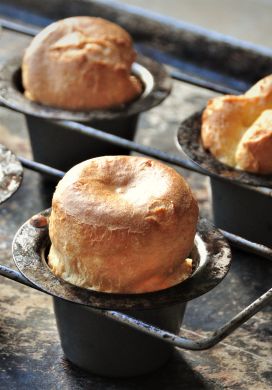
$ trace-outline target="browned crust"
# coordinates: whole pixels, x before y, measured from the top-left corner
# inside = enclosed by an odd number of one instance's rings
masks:
[[[182,177],[171,168],[161,163],[147,158],[122,156],[96,158],[80,164],[72,169],[59,184],[54,195],[50,220],[50,235],[52,243],[48,262],[56,274],[73,283],[100,291],[135,293],[160,290],[178,283],[188,277],[191,271],[191,261],[184,262],[192,249],[198,215],[198,207],[189,187]]]
[[[131,75],[131,66],[136,56],[132,43],[132,39],[126,31],[117,25],[101,18],[87,17],[72,17],[53,23],[47,27],[33,39],[24,56],[22,66],[22,77],[26,95],[29,99],[46,105],[73,110],[83,110],[105,108],[121,105],[134,99],[141,93],[142,87],[138,79]]]
[[[272,110],[265,110],[243,135],[238,145],[236,153],[236,163],[239,168],[251,172],[257,172],[267,174],[272,172]]]
[[[243,95],[237,96],[228,95],[211,99],[203,113],[202,121],[201,136],[204,147],[209,150],[217,159],[226,164],[244,170],[261,174],[272,173],[272,164],[268,161],[264,163],[264,156],[268,156],[271,150],[270,141],[270,129],[266,128],[268,121],[267,116],[271,115],[272,101],[272,74],[261,80]],[[255,120],[258,124],[258,132],[262,131],[262,137],[258,137],[254,136],[254,142],[248,140],[253,137],[253,131],[250,127],[254,126]],[[269,110],[265,120],[259,121],[259,118],[265,110]],[[251,136],[246,135],[248,131]]]

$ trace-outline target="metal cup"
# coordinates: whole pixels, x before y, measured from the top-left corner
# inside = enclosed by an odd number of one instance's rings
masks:
[[[52,273],[47,264],[47,254],[50,243],[46,223],[50,210],[46,210],[25,223],[16,234],[13,244],[13,255],[17,266],[21,272],[31,283],[35,287],[53,296],[56,319],[62,347],[66,357],[76,365],[86,370],[99,375],[118,377],[125,377],[143,374],[154,370],[165,364],[172,354],[174,347],[169,338],[178,334],[185,310],[186,302],[205,293],[215,287],[226,275],[230,266],[231,255],[229,247],[221,234],[207,221],[203,220],[199,222],[194,246],[191,255],[193,262],[193,271],[191,276],[186,280],[173,287],[155,292],[139,294],[120,294],[104,293],[77,287],[58,278]],[[127,315],[131,317],[132,327],[127,326],[127,316],[124,321],[120,321],[120,312]],[[154,337],[152,332],[155,328],[159,330],[160,338]],[[140,326],[144,326],[144,332]]]
[[[164,365],[170,358],[175,347],[163,341],[128,327],[123,326],[109,318],[100,315],[100,311],[91,309],[87,307],[73,303],[57,298],[53,298],[55,315],[62,348],[67,359],[76,365],[90,372],[100,375],[112,377],[129,377],[144,374],[154,370]],[[177,334],[180,328],[185,310],[186,303],[182,303],[161,308],[142,310],[127,310],[121,312],[130,316],[171,332]]]

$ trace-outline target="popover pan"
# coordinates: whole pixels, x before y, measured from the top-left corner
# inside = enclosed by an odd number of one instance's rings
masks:
[[[170,357],[174,348],[173,344],[164,341],[168,338],[168,331],[173,336],[178,334],[185,310],[186,302],[207,292],[216,286],[225,276],[229,270],[231,258],[230,248],[219,231],[206,221],[199,221],[194,248],[191,254],[193,259],[193,272],[191,277],[178,285],[158,292],[139,294],[119,294],[105,293],[89,290],[75,286],[57,277],[52,273],[47,264],[47,254],[50,243],[47,224],[50,210],[46,210],[39,215],[32,218],[21,227],[14,238],[13,247],[13,256],[18,269],[33,286],[53,296],[56,319],[61,342],[64,353],[68,359],[78,366],[91,372],[106,376],[120,377],[138,375],[151,371],[163,365]],[[112,317],[119,313],[106,311],[104,309],[121,310],[126,322],[127,315],[134,318],[133,326],[145,321],[145,329],[151,331],[153,326],[163,329],[164,337],[160,339],[112,320],[108,317],[108,313],[113,313]]]
[[[125,105],[107,110],[77,111],[70,111],[46,106],[30,101],[24,96],[21,75],[21,66],[22,58],[13,58],[2,65],[0,75],[0,102],[8,107],[25,114],[28,129],[33,153],[35,161],[43,163],[65,171],[80,162],[90,158],[105,155],[129,154],[129,151],[101,140],[95,140],[85,135],[70,131],[48,120],[71,120],[84,123],[96,128],[129,140],[133,139],[136,131],[139,114],[152,108],[159,104],[167,97],[171,90],[172,82],[164,66],[143,56],[139,56],[132,67],[132,73],[140,79],[143,85],[143,92],[139,98]]]
[[[177,137],[178,143],[182,150],[191,160],[210,173],[211,195],[214,222],[216,226],[255,242],[272,247],[272,175],[259,175],[249,173],[229,167],[221,163],[209,152],[204,149],[201,140],[201,121],[202,111],[194,114],[181,123],[179,128]]]

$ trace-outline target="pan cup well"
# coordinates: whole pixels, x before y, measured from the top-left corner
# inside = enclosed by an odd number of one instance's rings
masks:
[[[201,139],[202,110],[195,113],[182,122],[178,130],[177,137],[177,141],[178,145],[187,156],[191,160],[198,165],[205,171],[207,171],[209,176],[219,179],[234,183],[260,187],[272,188],[272,175],[257,175],[233,168],[224,164],[219,161],[208,151],[204,149]]]
[[[15,236],[12,248],[14,260],[21,273],[38,288],[53,296],[73,302],[99,309],[127,310],[134,309],[153,309],[177,303],[189,301],[207,292],[216,286],[224,277],[229,269],[231,256],[230,249],[222,234],[207,220],[199,220],[194,248],[191,254],[193,259],[194,268],[191,277],[179,284],[167,289],[149,293],[133,294],[116,294],[99,292],[75,286],[55,276],[48,267],[46,258],[50,244],[47,222],[50,215],[50,208],[31,218],[20,228]]]
[[[67,129],[61,126],[56,122],[51,122],[47,120],[69,120],[83,122],[87,125],[130,140],[134,139],[139,114],[152,108],[161,103],[170,93],[172,84],[171,80],[163,65],[140,55],[132,68],[132,73],[142,81],[143,91],[139,98],[125,105],[107,110],[92,110],[87,112],[79,111],[70,111],[46,106],[30,101],[24,96],[21,78],[21,58],[14,58],[3,65],[1,69],[0,90],[0,101],[6,106],[25,114],[34,158],[37,161],[65,171],[83,160],[103,155],[113,155],[126,154],[130,151],[104,141],[94,139],[82,134]]]
[[[146,329],[152,325],[173,333],[178,334],[187,302],[207,292],[216,286],[225,276],[229,270],[231,258],[230,248],[219,231],[214,228],[208,221],[201,220],[198,225],[194,248],[191,254],[194,266],[192,276],[185,281],[173,287],[152,293],[138,294],[119,294],[103,293],[85,289],[72,285],[53,275],[48,266],[46,261],[48,250],[50,244],[46,222],[50,214],[50,210],[46,210],[28,221],[21,227],[14,238],[13,247],[13,255],[15,263],[23,275],[35,286],[54,297],[54,307],[60,338],[64,353],[69,360],[80,367],[96,374],[114,377],[124,377],[143,374],[151,371],[163,365],[172,356],[173,346],[148,334],[143,333],[114,321],[101,315],[101,309],[119,310],[123,313],[133,317],[136,323],[139,320],[146,322]]]
[[[200,136],[201,128],[201,120],[202,112],[197,112],[182,122],[179,128],[177,136],[178,145],[189,158],[203,169],[210,176],[213,216],[216,226],[255,242],[268,246],[272,245],[271,237],[272,229],[272,203],[271,199],[272,175],[262,175],[252,174],[229,167],[221,163],[207,151],[203,147]]]

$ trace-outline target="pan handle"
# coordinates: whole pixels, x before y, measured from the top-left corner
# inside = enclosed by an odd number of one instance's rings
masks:
[[[212,347],[220,342],[245,322],[253,316],[272,300],[272,288],[265,293],[234,317],[224,325],[213,332],[211,336],[197,340],[193,340],[178,336],[172,333],[156,327],[122,313],[116,311],[93,309],[96,313],[119,322],[130,327],[162,340],[179,348],[190,350],[204,350]],[[0,265],[0,275],[1,275],[27,286],[46,293],[46,292],[40,289],[27,280],[21,273],[4,266]]]
[[[39,291],[43,291],[41,290],[30,282],[19,272],[2,265],[0,265],[0,275],[17,282],[24,285],[31,287]]]
[[[162,340],[179,348],[189,350],[203,350],[208,349],[217,344],[229,335],[240,326],[253,316],[272,300],[272,288],[271,288],[229,321],[224,325],[213,332],[211,336],[197,340],[192,340],[187,338],[181,337],[169,332],[145,323],[139,320],[115,311],[100,311],[101,314],[107,317],[118,321],[125,325],[126,325]]]

